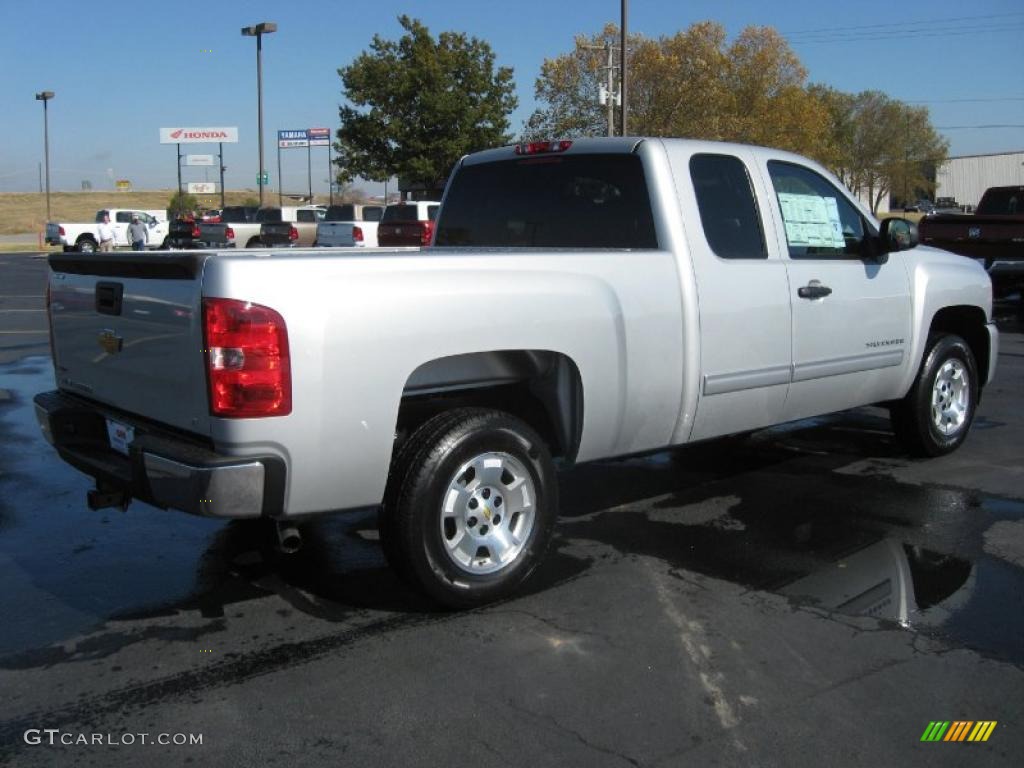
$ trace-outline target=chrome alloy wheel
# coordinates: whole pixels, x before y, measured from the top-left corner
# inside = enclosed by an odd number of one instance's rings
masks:
[[[958,359],[949,359],[941,366],[934,380],[931,404],[932,419],[937,431],[948,437],[957,434],[963,427],[967,418],[970,399],[970,383],[965,366]]]
[[[454,474],[443,497],[440,520],[442,540],[452,562],[464,572],[479,575],[492,574],[510,566],[517,560],[534,527],[536,512],[536,494],[532,478],[524,464],[512,455],[502,452],[489,452],[477,456],[462,465]]]

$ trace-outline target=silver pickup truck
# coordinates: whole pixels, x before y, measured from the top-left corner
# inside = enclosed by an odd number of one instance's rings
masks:
[[[548,546],[558,513],[556,466],[646,452],[869,404],[890,407],[895,431],[912,453],[933,457],[956,449],[968,434],[980,395],[994,373],[999,338],[991,317],[991,284],[982,267],[970,260],[917,244],[915,226],[902,219],[877,222],[823,167],[784,151],[699,141],[624,138],[532,143],[465,156],[448,182],[431,249],[140,254],[51,254],[48,301],[57,389],[34,398],[40,428],[65,460],[96,479],[89,506],[126,506],[131,498],[200,515],[273,520],[286,550],[299,544],[297,523],[308,516],[339,510],[377,509],[384,553],[404,578],[446,606],[469,606],[510,594],[535,567]]]

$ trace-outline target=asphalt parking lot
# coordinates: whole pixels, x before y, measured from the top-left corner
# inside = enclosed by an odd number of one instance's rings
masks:
[[[407,591],[383,564],[372,517],[334,517],[309,526],[305,550],[291,559],[267,556],[262,528],[164,512],[136,502],[126,513],[86,509],[87,479],[62,463],[38,434],[31,408],[32,395],[53,385],[42,302],[45,261],[22,254],[0,254],[0,580],[0,762],[16,765],[197,765],[618,766],[1018,765],[1024,742],[1024,335],[1016,306],[999,307],[1002,345],[996,382],[986,390],[969,442],[952,456],[926,462],[908,459],[894,442],[881,410],[864,409],[649,457],[581,466],[561,477],[562,516],[553,554],[516,600],[464,613],[440,613]],[[202,745],[26,744],[25,732],[37,728],[73,735],[202,734]],[[921,742],[932,721],[997,721],[986,743]]]

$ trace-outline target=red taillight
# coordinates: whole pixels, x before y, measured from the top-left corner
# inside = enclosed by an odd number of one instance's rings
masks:
[[[421,222],[420,242],[422,246],[431,246],[434,230],[434,222],[430,221]]]
[[[200,237],[200,232],[198,224],[193,224],[191,234],[192,238],[197,239]]]
[[[59,235],[61,236],[65,236],[66,234],[64,227],[59,225]]]
[[[227,240],[235,240],[235,233],[232,227],[227,227],[225,230],[225,236]]]
[[[362,229],[358,226],[354,226],[352,233],[353,241],[359,243],[364,242],[364,237]]]
[[[572,146],[572,141],[568,140],[563,140],[559,141],[538,141],[515,145],[515,153],[518,155],[530,155],[565,151]]]
[[[282,416],[290,413],[292,406],[289,350],[286,326],[281,315],[267,307],[233,299],[209,298],[203,300],[204,333],[211,413],[216,416],[241,418],[250,417]]]
[[[292,242],[298,240],[299,235],[297,229],[292,225],[289,232],[289,238]]]

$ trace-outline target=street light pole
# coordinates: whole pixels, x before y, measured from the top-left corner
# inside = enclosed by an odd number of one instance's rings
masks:
[[[276,32],[277,28],[276,23],[268,22],[263,22],[256,25],[242,28],[241,32],[243,36],[255,36],[257,44],[257,79],[258,101],[258,135],[259,169],[258,182],[260,207],[264,205],[264,174],[263,112],[262,91],[262,35]]]
[[[48,222],[51,218],[50,187],[49,152],[48,151],[48,101],[54,97],[54,92],[50,91],[44,91],[35,94],[35,99],[43,102],[44,112],[44,151],[45,163],[46,185],[46,216]]]

